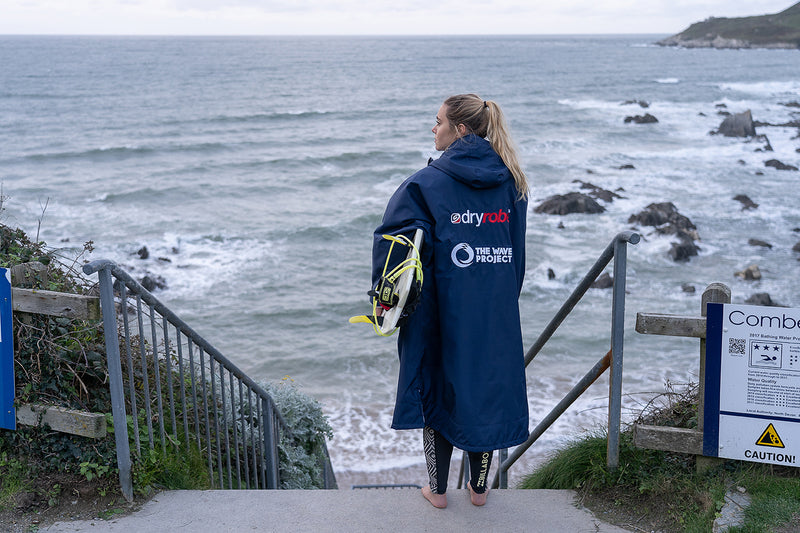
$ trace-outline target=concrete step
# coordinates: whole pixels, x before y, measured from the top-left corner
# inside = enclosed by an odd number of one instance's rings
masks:
[[[448,490],[448,508],[436,509],[425,500],[418,489],[398,489],[243,491],[166,491],[158,494],[135,513],[107,521],[101,520],[61,522],[40,530],[52,533],[87,531],[98,533],[109,532],[236,532],[247,531],[270,532],[418,532],[483,531],[545,533],[568,532],[623,532],[627,530],[601,522],[587,510],[576,506],[576,492],[567,490],[494,490],[490,492],[487,504],[481,508],[471,505],[467,490]]]

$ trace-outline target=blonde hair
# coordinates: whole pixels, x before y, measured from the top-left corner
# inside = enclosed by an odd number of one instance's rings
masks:
[[[502,111],[496,102],[482,100],[477,94],[462,94],[449,97],[444,102],[446,109],[446,116],[452,128],[457,128],[461,123],[465,126],[468,132],[487,139],[492,147],[512,174],[519,196],[524,199],[528,198],[529,188],[527,178],[519,163],[511,136]]]

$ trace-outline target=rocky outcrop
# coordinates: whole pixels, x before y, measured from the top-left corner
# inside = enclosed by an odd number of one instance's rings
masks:
[[[691,257],[698,255],[699,248],[691,239],[684,235],[679,236],[680,241],[671,243],[671,247],[667,254],[676,262],[688,262]]]
[[[657,42],[657,44],[664,46],[677,46],[689,48],[701,47],[722,48],[767,48],[796,49],[800,47],[800,2],[777,14],[736,18],[723,18],[713,17],[694,24],[682,32]]]
[[[699,240],[695,225],[686,217],[680,214],[675,206],[670,202],[649,204],[645,210],[630,217],[628,222],[655,227],[658,234],[673,235],[677,238],[677,242],[672,242],[671,248],[668,253],[675,262],[684,262],[697,255],[699,250],[694,240]]]
[[[621,105],[638,105],[642,108],[647,108],[650,106],[649,102],[642,100],[626,100],[628,101],[624,101]]]
[[[773,147],[772,147],[767,135],[761,134],[757,134],[750,140],[753,141],[760,142],[764,143],[764,146],[756,149],[755,152],[770,152],[774,151]]]
[[[748,244],[751,246],[761,247],[765,248],[772,249],[772,244],[768,243],[765,241],[759,239],[751,238],[749,239],[748,240]]]
[[[741,279],[748,281],[757,281],[761,279],[762,275],[758,266],[754,264],[747,266],[744,270],[735,272],[735,276]]]
[[[573,180],[573,183],[580,183],[583,190],[589,190],[589,196],[603,201],[609,203],[616,199],[624,198],[616,193],[597,186],[589,182],[585,182],[581,180]]]
[[[733,199],[742,203],[742,210],[746,210],[755,209],[758,207],[758,204],[752,201],[747,195],[740,194],[733,197]]]
[[[696,230],[696,226],[691,222],[689,218],[679,213],[675,205],[670,202],[664,202],[660,203],[652,203],[639,213],[629,217],[628,223],[637,223],[643,225],[656,227],[658,233],[665,234],[677,234],[681,232],[688,234],[693,239],[699,239]]]
[[[582,213],[595,214],[604,212],[605,208],[598,203],[595,199],[585,194],[577,192],[573,192],[563,195],[555,195],[548,198],[533,209],[535,213],[546,214],[565,215],[575,213]]]
[[[157,289],[162,290],[167,289],[167,284],[165,279],[161,276],[152,274],[148,274],[141,278],[140,282],[142,286],[146,289],[151,292]]]
[[[770,159],[764,163],[766,167],[771,167],[779,170],[798,171],[798,167],[791,165],[782,163],[782,162],[776,159]]]
[[[727,137],[752,137],[756,135],[756,131],[751,112],[752,111],[748,110],[744,112],[730,115],[725,118],[719,127],[714,133],[723,135]]]
[[[627,124],[632,122],[636,124],[658,123],[658,119],[654,116],[649,113],[644,114],[646,115],[627,116],[623,121]]]
[[[756,293],[747,298],[745,301],[746,304],[755,305],[765,306],[784,307],[783,305],[772,300],[769,294],[765,292],[761,293]]]
[[[590,287],[591,288],[608,289],[613,287],[613,277],[607,272],[605,272],[595,280]]]

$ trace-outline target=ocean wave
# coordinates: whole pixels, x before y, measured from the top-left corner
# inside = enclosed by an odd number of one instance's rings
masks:
[[[82,98],[82,96],[68,93],[24,93],[4,92],[0,92],[0,99],[11,99],[34,100],[56,100],[60,101],[65,100],[77,100]]]
[[[94,162],[121,161],[133,158],[140,158],[144,156],[151,156],[161,154],[170,154],[188,152],[201,152],[205,153],[226,151],[231,149],[230,145],[219,142],[204,142],[192,144],[181,144],[154,146],[133,145],[121,146],[108,146],[71,151],[30,154],[25,156],[26,160],[37,162],[67,160],[86,160]]]
[[[182,189],[178,186],[165,184],[164,188],[155,188],[150,186],[130,188],[124,191],[108,192],[99,193],[86,200],[91,203],[103,203],[127,206],[136,201],[141,201],[152,202],[154,198],[161,197],[166,194],[173,193],[182,194]]]
[[[288,119],[296,120],[297,119],[308,119],[321,117],[325,117],[338,113],[334,111],[316,110],[290,110],[288,111],[280,111],[259,113],[238,115],[219,115],[201,120],[202,122],[217,123],[240,123],[277,121]]]
[[[584,99],[565,98],[557,100],[558,104],[578,109],[598,109],[603,110],[614,109],[619,110],[624,102],[624,100],[612,101],[588,98]]]
[[[755,95],[761,97],[788,97],[796,98],[800,92],[800,81],[796,80],[788,81],[768,81],[746,82],[729,82],[719,83],[718,86],[722,91],[732,91]]]

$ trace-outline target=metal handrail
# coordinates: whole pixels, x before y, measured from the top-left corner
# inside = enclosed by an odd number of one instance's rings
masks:
[[[586,275],[579,283],[568,298],[525,355],[525,364],[526,368],[536,356],[613,258],[614,264],[612,306],[611,349],[574,387],[548,415],[539,423],[526,441],[505,458],[505,450],[501,450],[501,462],[495,474],[491,488],[507,488],[507,471],[519,458],[582,393],[608,368],[612,368],[609,398],[609,424],[607,454],[607,465],[612,471],[618,467],[619,455],[619,431],[621,420],[621,390],[624,330],[624,309],[627,254],[627,244],[636,244],[641,240],[638,233],[629,230],[618,233],[606,248]]]
[[[220,352],[202,337],[125,271],[120,268],[112,260],[97,260],[83,265],[84,274],[90,275],[106,268],[110,268],[111,272],[115,278],[125,283],[135,294],[139,294],[144,302],[153,306],[155,310],[172,324],[180,329],[187,337],[191,338],[196,346],[203,349],[245,384],[252,388],[260,397],[265,398],[269,401],[274,403],[269,393],[238,368]],[[283,426],[287,426],[282,416],[278,413],[278,418]]]
[[[120,480],[123,496],[132,501],[131,453],[125,404],[130,405],[136,452],[140,453],[139,409],[143,409],[150,449],[158,436],[165,453],[169,442],[177,446],[181,429],[186,446],[194,445],[206,455],[210,484],[216,488],[279,488],[278,447],[279,435],[291,436],[291,432],[269,393],[254,381],[170,310],[146,289],[112,261],[98,260],[82,266],[86,275],[98,273],[106,345]],[[336,483],[326,446],[324,445],[323,481],[326,488],[335,487]],[[128,371],[128,388],[127,401],[122,372],[120,346],[124,347]],[[157,413],[153,415],[149,380],[152,367]],[[168,393],[168,412],[162,403],[162,373]],[[134,370],[134,344],[138,344],[141,368]],[[134,385],[136,371],[141,372],[141,384]],[[137,399],[137,391],[145,396],[140,407]],[[180,410],[183,427],[178,424],[176,410]],[[154,417],[158,423],[157,435],[153,427]],[[114,277],[119,283],[115,298]],[[149,308],[149,314],[142,311],[143,303]],[[149,321],[149,337],[144,326]],[[130,333],[138,326],[138,334]],[[131,317],[137,322],[131,327]],[[173,357],[178,368],[173,369]],[[123,321],[121,329],[117,318]]]

